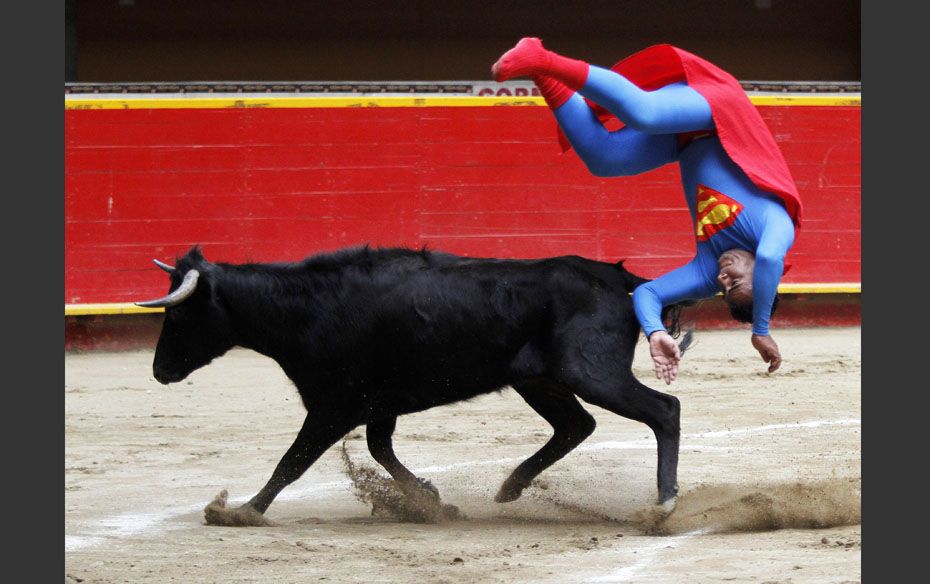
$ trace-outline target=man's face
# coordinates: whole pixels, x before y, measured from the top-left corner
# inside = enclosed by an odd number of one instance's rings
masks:
[[[747,251],[739,249],[725,251],[718,259],[719,272],[717,278],[718,285],[724,294],[724,300],[729,304],[747,304],[752,302],[752,279],[754,264],[754,255]]]

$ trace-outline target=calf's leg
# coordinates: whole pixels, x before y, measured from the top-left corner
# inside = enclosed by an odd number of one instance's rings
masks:
[[[225,525],[260,525],[268,523],[261,517],[281,490],[301,476],[328,448],[358,424],[356,419],[334,411],[320,411],[316,410],[308,414],[294,442],[281,459],[268,482],[256,495],[238,509],[232,510],[225,509],[224,501],[216,501],[205,509],[206,523]]]
[[[513,385],[514,389],[523,397],[525,401],[553,427],[554,433],[544,446],[518,466],[504,482],[495,497],[495,501],[500,503],[513,501],[519,498],[524,490],[537,475],[560,459],[582,442],[594,431],[596,424],[594,418],[584,409],[571,392],[549,381]]]
[[[435,523],[440,521],[461,519],[463,516],[456,506],[442,503],[437,489],[428,481],[418,478],[398,460],[393,450],[392,437],[396,424],[396,417],[369,422],[366,431],[369,450],[372,455],[389,473],[406,498],[398,501],[383,501],[373,500],[372,514],[377,514],[379,507],[383,506],[388,511],[414,521]]]
[[[657,438],[658,462],[657,473],[658,495],[658,504],[664,504],[674,499],[678,493],[677,474],[680,434],[680,402],[676,397],[656,391],[644,385],[629,373],[618,377],[599,379],[591,377],[582,377],[566,382],[582,400],[628,418],[642,422],[651,428]]]
[[[391,418],[370,422],[366,425],[366,434],[369,451],[374,459],[386,469],[391,476],[403,490],[424,488],[438,494],[431,484],[417,477],[399,461],[393,449],[392,436],[395,431],[397,416]]]

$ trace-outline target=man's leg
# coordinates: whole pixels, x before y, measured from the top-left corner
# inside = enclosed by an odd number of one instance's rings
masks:
[[[627,126],[648,134],[677,133],[709,129],[713,128],[713,121],[709,104],[704,97],[683,83],[672,84],[654,91],[644,91],[618,73],[557,54],[544,48],[541,41],[535,38],[524,38],[513,48],[504,54],[492,67],[494,78],[499,81],[521,76],[551,77],[607,109]]]
[[[674,135],[649,135],[627,127],[615,132],[608,132],[581,96],[553,77],[538,76],[533,79],[573,148],[591,172],[597,176],[625,176],[638,174],[677,160],[678,149]]]

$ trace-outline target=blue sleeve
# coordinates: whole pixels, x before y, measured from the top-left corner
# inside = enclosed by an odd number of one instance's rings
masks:
[[[641,285],[636,288],[633,295],[634,310],[646,336],[657,330],[666,330],[661,318],[662,307],[685,300],[693,300],[712,296],[719,290],[712,276],[708,277],[702,265],[710,265],[701,261],[700,254],[690,262],[650,282]]]
[[[580,93],[609,111],[629,127],[647,134],[669,134],[710,129],[715,128],[710,105],[703,96],[684,82],[670,84],[653,91],[644,91],[621,75],[613,71],[591,65],[587,80]]]
[[[769,334],[769,321],[772,307],[783,271],[785,255],[793,243],[795,232],[793,223],[786,212],[770,213],[765,224],[765,228],[755,253],[755,263],[752,280],[753,292],[753,334],[765,336]]]
[[[555,117],[573,148],[592,174],[602,177],[635,175],[664,165],[677,160],[678,153],[675,135],[649,135],[630,128],[623,128],[618,131],[610,132],[602,125],[593,111],[580,95],[576,93],[554,112]]]

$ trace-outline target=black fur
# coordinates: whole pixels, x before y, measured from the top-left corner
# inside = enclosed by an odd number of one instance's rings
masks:
[[[533,260],[471,259],[438,252],[361,247],[315,256],[298,263],[229,265],[208,263],[197,247],[178,260],[171,278],[173,290],[191,268],[201,272],[197,289],[189,299],[167,310],[153,365],[155,377],[162,383],[177,382],[234,346],[248,347],[277,361],[296,386],[309,413],[296,440],[281,460],[268,484],[246,505],[263,513],[282,488],[300,476],[325,450],[353,428],[367,424],[371,452],[401,484],[415,489],[417,480],[394,456],[390,441],[397,416],[463,400],[511,386],[555,428],[549,442],[515,470],[500,489],[497,501],[515,500],[534,477],[582,442],[594,430],[594,421],[575,397],[650,426],[657,438],[659,502],[675,496],[679,434],[679,400],[640,384],[630,369],[640,329],[629,294],[642,280],[622,266],[571,256]]]

